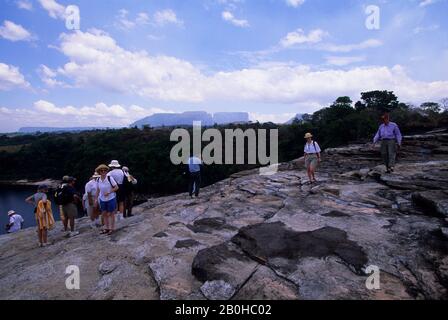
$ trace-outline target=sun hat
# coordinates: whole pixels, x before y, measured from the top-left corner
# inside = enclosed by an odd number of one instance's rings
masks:
[[[306,139],[311,138],[314,136],[310,133],[306,133],[304,138]]]
[[[65,176],[62,178],[63,182],[67,182],[70,178],[70,177],[66,175],[67,176]]]
[[[100,175],[95,171],[91,178],[98,178],[102,176]]]
[[[109,163],[109,167],[114,168],[119,168],[122,166],[120,165],[118,160],[112,160],[110,164]]]
[[[15,214],[16,212],[14,210],[10,210],[9,212],[8,210],[8,216],[11,216]]]
[[[98,166],[98,167],[94,170],[99,173],[100,171],[105,170],[109,171],[110,170],[109,166],[105,165],[106,164],[102,164]]]

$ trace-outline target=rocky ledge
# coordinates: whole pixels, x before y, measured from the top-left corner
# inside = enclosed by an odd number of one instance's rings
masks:
[[[448,295],[448,241],[447,237],[448,199],[448,134],[437,133],[406,138],[395,173],[388,175],[380,164],[378,149],[363,144],[326,150],[316,185],[307,185],[302,159],[282,164],[278,173],[272,176],[260,176],[257,170],[238,173],[227,179],[204,189],[199,199],[191,199],[184,194],[151,200],[136,208],[138,215],[118,223],[119,228],[113,236],[100,236],[97,231],[89,228],[86,219],[78,220],[80,236],[65,238],[59,227],[50,234],[52,245],[45,248],[37,248],[35,230],[28,229],[17,234],[0,236],[0,299],[446,299]],[[65,270],[70,265],[77,265],[80,271],[80,290],[67,290]],[[377,266],[380,270],[380,290],[369,290],[366,286],[368,266]]]

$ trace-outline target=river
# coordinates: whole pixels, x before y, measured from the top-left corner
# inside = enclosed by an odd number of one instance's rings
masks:
[[[9,221],[7,213],[10,210],[14,210],[23,217],[25,221],[23,226],[24,228],[31,227],[36,225],[35,217],[33,212],[34,208],[33,206],[25,202],[25,199],[36,192],[37,187],[17,186],[4,186],[0,185],[0,234],[6,234],[5,226]],[[59,212],[56,205],[52,201],[53,213],[55,220],[59,220]],[[51,194],[50,195],[50,200],[52,200]]]

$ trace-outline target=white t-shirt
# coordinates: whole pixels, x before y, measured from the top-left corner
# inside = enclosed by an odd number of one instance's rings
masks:
[[[13,233],[21,230],[21,226],[24,221],[24,219],[19,214],[15,214],[9,217],[9,224],[12,224],[11,228],[9,229],[8,233]]]
[[[116,193],[115,192],[111,192],[113,188],[117,186],[117,183],[114,178],[110,176],[111,177],[106,177],[103,181],[102,178],[98,178],[96,182],[97,186],[97,190],[99,189],[100,193],[99,195],[99,199],[104,202],[110,201],[116,197]],[[108,196],[104,195],[107,193],[111,193]]]
[[[88,196],[89,194],[95,198],[96,197],[97,187],[97,183],[95,179],[91,180],[85,185],[85,193],[83,197],[84,202],[86,209],[89,205]]]
[[[306,143],[305,145],[304,152],[308,154],[311,154],[320,153],[321,151],[320,147],[317,142],[311,141],[311,143]]]
[[[121,185],[122,184],[123,184],[124,177],[124,173],[122,169],[113,169],[108,173],[108,177],[109,176],[113,177],[116,182],[117,183]]]

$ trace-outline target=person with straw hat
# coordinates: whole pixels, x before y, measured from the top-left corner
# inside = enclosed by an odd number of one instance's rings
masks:
[[[101,226],[99,219],[99,211],[95,205],[95,199],[97,191],[97,184],[96,180],[101,176],[96,172],[95,172],[85,186],[85,192],[83,198],[83,206],[91,220],[91,227],[96,228]]]
[[[14,210],[10,210],[8,213],[9,223],[6,225],[6,229],[7,233],[13,233],[17,232],[21,230],[24,222],[24,220],[21,215],[17,214]]]
[[[317,181],[315,177],[315,171],[317,167],[321,160],[321,156],[320,155],[321,151],[320,147],[317,142],[312,139],[313,135],[310,133],[306,133],[304,137],[307,141],[304,148],[304,153],[305,165],[307,169],[307,173],[309,178],[309,184],[313,183]]]
[[[123,186],[124,181],[125,177],[125,174],[118,160],[112,160],[110,164],[108,166],[110,170],[108,174],[108,176],[110,176],[114,178],[114,179],[118,185],[118,189],[116,193],[116,199],[118,208],[119,216],[124,217],[124,204],[126,195],[125,194]]]
[[[117,183],[112,176],[108,175],[109,169],[107,165],[101,164],[103,165],[98,166],[95,171],[101,176],[96,179],[97,187],[97,191],[95,199],[95,206],[99,206],[104,222],[104,228],[100,233],[109,235],[112,234],[115,228],[115,215],[117,208],[117,204],[116,193],[119,188]]]

